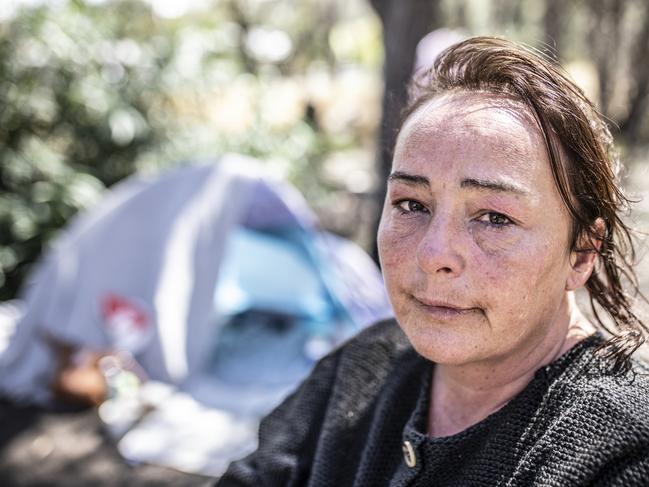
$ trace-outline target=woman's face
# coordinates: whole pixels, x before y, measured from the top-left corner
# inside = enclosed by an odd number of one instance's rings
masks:
[[[569,245],[569,216],[554,183],[543,138],[529,111],[520,103],[499,96],[474,93],[455,93],[435,98],[408,118],[398,138],[378,238],[379,253],[387,288],[399,323],[417,351],[434,362],[450,364],[487,363],[529,354],[539,347],[557,344],[564,338],[568,324],[567,291],[571,271]]]

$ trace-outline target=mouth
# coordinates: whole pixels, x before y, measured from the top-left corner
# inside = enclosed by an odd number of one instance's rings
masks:
[[[480,309],[475,307],[464,307],[447,301],[431,300],[425,300],[412,296],[412,297],[416,304],[428,314],[440,319],[449,319],[463,317],[480,311]]]

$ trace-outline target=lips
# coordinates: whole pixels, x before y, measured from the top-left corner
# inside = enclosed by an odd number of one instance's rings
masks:
[[[441,319],[447,319],[460,317],[480,311],[480,308],[470,307],[463,307],[447,301],[435,300],[425,300],[413,296],[414,301],[429,314]]]

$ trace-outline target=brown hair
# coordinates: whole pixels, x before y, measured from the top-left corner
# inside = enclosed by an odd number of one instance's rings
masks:
[[[604,120],[584,94],[552,60],[536,50],[500,38],[488,37],[474,37],[456,44],[442,52],[430,69],[413,81],[410,104],[404,112],[400,126],[421,106],[439,94],[456,91],[476,91],[511,96],[523,102],[536,117],[547,147],[552,173],[561,196],[572,217],[570,249],[581,252],[598,252],[598,261],[586,285],[594,315],[600,325],[612,335],[599,349],[600,355],[609,359],[612,371],[619,374],[630,369],[630,355],[643,343],[647,327],[632,310],[633,297],[625,292],[623,281],[639,296],[638,282],[633,269],[635,253],[630,229],[619,216],[629,208],[629,201],[621,190],[617,179],[618,159],[614,150],[612,137]],[[613,327],[607,325],[598,312],[598,307],[604,309],[613,321]],[[601,218],[605,225],[605,234],[598,233],[594,227],[596,218]],[[599,251],[591,245],[584,249],[581,242],[601,241]]]

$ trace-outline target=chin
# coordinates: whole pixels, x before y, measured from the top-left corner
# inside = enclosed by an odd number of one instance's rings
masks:
[[[466,335],[431,326],[425,328],[415,325],[410,327],[407,323],[404,325],[400,325],[415,350],[423,357],[433,362],[448,365],[459,365],[479,360],[484,357],[484,341],[476,334]]]

